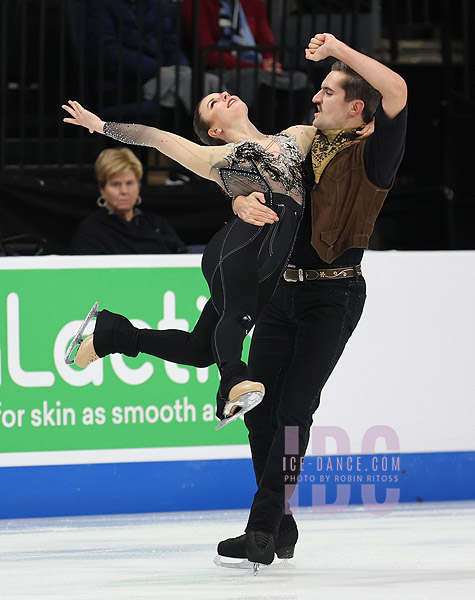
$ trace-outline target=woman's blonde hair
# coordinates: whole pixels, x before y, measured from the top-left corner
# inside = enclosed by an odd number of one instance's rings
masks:
[[[105,149],[99,154],[95,162],[95,174],[99,185],[102,189],[110,179],[128,170],[133,171],[139,183],[143,175],[143,168],[141,162],[129,148],[121,148]]]

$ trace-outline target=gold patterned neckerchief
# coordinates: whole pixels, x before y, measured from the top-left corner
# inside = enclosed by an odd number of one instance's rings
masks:
[[[312,165],[315,177],[315,182],[318,183],[324,170],[330,161],[337,153],[350,146],[352,141],[356,139],[355,132],[362,127],[354,128],[336,130],[331,130],[317,131],[313,141],[311,150],[312,156]]]

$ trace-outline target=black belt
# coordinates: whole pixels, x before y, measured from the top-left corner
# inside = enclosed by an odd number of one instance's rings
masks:
[[[354,267],[340,267],[324,269],[311,269],[289,268],[285,269],[283,276],[284,280],[288,282],[298,282],[311,281],[321,279],[342,279],[354,277],[358,275],[362,275],[361,264]]]

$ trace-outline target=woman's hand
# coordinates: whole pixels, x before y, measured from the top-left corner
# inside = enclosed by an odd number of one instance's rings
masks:
[[[265,197],[263,192],[253,192],[247,196],[237,196],[233,201],[233,211],[240,219],[250,224],[258,226],[264,226],[267,222],[271,224],[279,220],[277,214],[271,209],[265,205]]]
[[[96,132],[103,133],[104,122],[95,114],[85,109],[76,101],[68,100],[69,105],[62,105],[62,108],[70,114],[72,118],[64,118],[63,121],[74,125],[79,125],[88,129],[90,133]]]
[[[364,126],[364,128],[359,131],[356,131],[356,135],[359,137],[351,143],[357,143],[362,140],[367,138],[373,134],[375,126],[374,123],[374,118],[371,122]]]

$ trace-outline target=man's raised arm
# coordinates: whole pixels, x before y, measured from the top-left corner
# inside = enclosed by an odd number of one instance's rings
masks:
[[[321,33],[315,35],[310,41],[305,53],[307,59],[317,62],[328,57],[336,58],[349,66],[382,94],[382,106],[386,115],[391,119],[398,115],[405,106],[407,101],[407,85],[402,77],[378,61],[353,49],[329,33]]]

